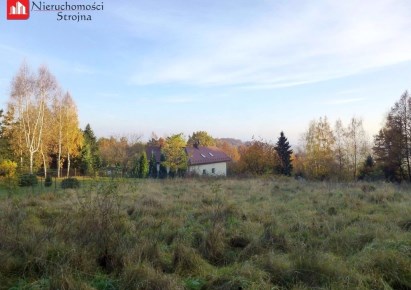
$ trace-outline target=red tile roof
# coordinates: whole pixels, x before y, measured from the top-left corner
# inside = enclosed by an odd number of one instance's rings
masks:
[[[194,165],[207,164],[214,163],[227,162],[231,161],[231,158],[225,153],[220,149],[214,146],[204,147],[206,146],[199,146],[195,147],[186,147],[185,149],[189,159],[189,165]]]
[[[225,162],[230,162],[231,158],[228,156],[220,149],[214,146],[204,147],[206,146],[199,146],[195,147],[185,147],[185,151],[188,156],[189,160],[189,165],[195,165],[216,163]],[[153,153],[156,160],[159,164],[161,161],[161,148],[157,146],[147,146],[146,151],[147,157],[149,161]]]

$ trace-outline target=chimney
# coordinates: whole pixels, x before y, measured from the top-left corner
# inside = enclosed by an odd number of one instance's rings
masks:
[[[198,140],[197,139],[194,143],[194,147],[198,149],[200,145],[200,141]]]

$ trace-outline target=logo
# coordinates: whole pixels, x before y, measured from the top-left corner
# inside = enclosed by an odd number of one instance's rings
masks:
[[[29,14],[30,10],[29,0],[7,0],[7,19],[10,20],[26,20],[29,18]]]

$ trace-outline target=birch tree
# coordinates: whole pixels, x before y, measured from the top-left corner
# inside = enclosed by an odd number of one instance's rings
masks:
[[[71,158],[79,155],[80,151],[79,150],[83,143],[83,135],[79,128],[79,123],[77,109],[76,105],[69,92],[67,92],[64,97],[63,101],[64,111],[64,147],[67,158],[67,177],[69,177],[70,171],[71,162]]]
[[[333,149],[335,142],[335,138],[328,121],[327,117],[319,118],[319,121],[314,120],[310,122],[309,128],[305,136],[305,167],[309,176],[318,179],[328,178],[332,173],[334,165],[334,153]]]
[[[50,162],[50,154],[53,150],[52,149],[54,144],[53,131],[53,125],[54,125],[52,113],[50,109],[46,107],[45,109],[44,120],[44,124],[43,135],[41,139],[40,149],[41,159],[43,164],[43,168],[44,178],[48,177],[47,176],[47,172],[48,166]]]
[[[53,98],[52,109],[54,121],[54,127],[53,125],[54,131],[54,143],[55,151],[57,154],[57,175],[58,179],[61,176],[62,158],[63,132],[64,121],[63,118],[63,101],[61,92],[60,92]]]
[[[40,150],[42,142],[43,132],[45,121],[45,114],[48,102],[55,92],[57,85],[54,77],[45,66],[41,66],[38,71],[37,75],[32,74],[27,64],[23,64],[12,82],[11,96],[9,104],[9,107],[13,107],[15,114],[15,119],[18,124],[19,135],[23,137],[24,143],[24,149],[27,153],[29,157],[29,170],[32,175],[33,169],[34,155]]]
[[[335,124],[334,130],[335,142],[335,154],[336,160],[338,164],[338,173],[340,178],[345,178],[346,176],[347,160],[346,139],[346,131],[341,120],[339,119],[338,119]]]
[[[368,154],[368,147],[365,132],[362,125],[362,120],[358,118],[353,117],[350,121],[346,131],[347,149],[349,161],[349,166],[351,175],[354,180],[357,178],[359,166],[361,162],[365,160]]]

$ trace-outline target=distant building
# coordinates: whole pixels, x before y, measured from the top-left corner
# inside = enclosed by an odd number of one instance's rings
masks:
[[[230,157],[220,149],[214,146],[201,146],[198,144],[196,144],[192,147],[186,147],[185,151],[188,157],[188,167],[187,172],[191,174],[214,176],[227,176],[227,162],[231,161]],[[146,149],[147,158],[150,160],[151,156],[154,155],[157,165],[157,169],[158,171],[161,163],[161,148],[156,146],[148,146]]]
[[[192,147],[186,147],[185,149],[189,159],[188,164],[188,173],[194,173],[199,175],[220,176],[227,176],[227,162],[231,161],[230,157],[220,149],[214,146],[201,146],[197,144]]]
[[[161,147],[157,146],[147,146],[146,149],[146,154],[149,161],[149,163],[151,159],[153,155],[154,155],[156,163],[156,172],[158,178],[160,172],[161,158],[162,154],[161,151]],[[150,172],[150,175],[153,176],[152,174],[154,173]]]

